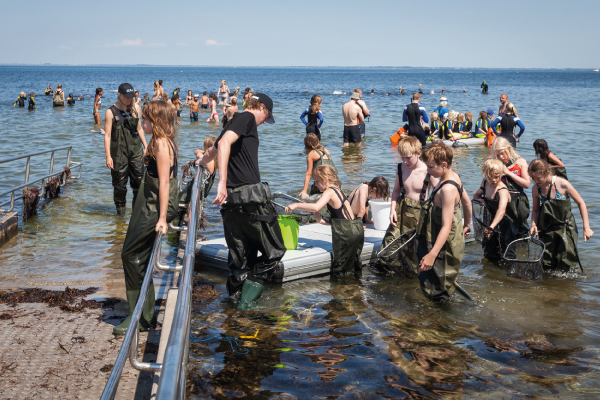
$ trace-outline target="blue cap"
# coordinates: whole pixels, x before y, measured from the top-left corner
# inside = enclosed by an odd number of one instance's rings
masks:
[[[494,112],[491,108],[487,110],[487,114],[490,115],[494,115]]]

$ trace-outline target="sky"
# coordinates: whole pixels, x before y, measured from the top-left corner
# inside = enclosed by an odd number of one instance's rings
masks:
[[[3,22],[0,26],[0,64],[134,64],[220,66],[330,66],[353,67],[383,66],[493,68],[600,68],[600,0],[465,1],[345,0],[297,1],[284,0],[206,1],[193,0],[165,1],[100,1],[27,0],[29,1],[2,1]]]

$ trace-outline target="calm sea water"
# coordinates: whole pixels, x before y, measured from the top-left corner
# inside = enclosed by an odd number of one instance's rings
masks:
[[[483,261],[478,244],[467,245],[459,280],[481,306],[460,300],[441,308],[424,300],[415,281],[370,273],[360,282],[333,283],[326,279],[304,280],[266,289],[259,312],[242,315],[225,304],[224,275],[198,265],[199,274],[213,281],[222,296],[193,319],[189,398],[244,396],[264,398],[599,398],[600,366],[599,241],[596,236],[586,243],[580,237],[580,252],[586,274],[526,281],[506,277],[506,271]],[[323,143],[333,155],[345,189],[351,190],[359,183],[381,174],[392,181],[398,157],[388,138],[401,125],[401,111],[410,99],[397,93],[401,84],[408,94],[422,85],[422,103],[431,113],[445,87],[450,109],[476,114],[488,108],[498,109],[500,93],[508,93],[527,129],[517,149],[529,161],[534,158],[532,141],[544,137],[567,167],[570,180],[587,202],[592,229],[600,232],[597,151],[600,73],[585,71],[512,71],[490,70],[196,68],[165,67],[0,67],[3,89],[0,93],[0,158],[66,145],[74,146],[74,160],[85,162],[83,179],[68,186],[56,200],[22,226],[18,234],[0,248],[0,287],[103,285],[108,288],[122,284],[120,253],[129,217],[115,216],[110,175],[105,165],[103,138],[91,115],[93,96],[72,107],[51,108],[51,99],[42,95],[47,84],[62,83],[66,93],[92,95],[96,87],[104,87],[103,110],[115,101],[118,84],[127,81],[143,93],[152,91],[152,81],[162,79],[167,92],[180,85],[182,92],[216,91],[222,78],[232,87],[252,87],[274,98],[276,125],[260,127],[260,175],[274,189],[297,194],[302,186],[306,162],[303,153],[304,127],[298,118],[314,92],[323,96]],[[363,148],[343,151],[341,106],[350,96],[333,94],[334,90],[350,93],[354,87],[378,92],[363,97],[372,112]],[[220,133],[219,126],[206,123],[206,111],[195,124],[182,117],[178,135],[181,162],[191,158],[206,136]],[[480,167],[490,152],[483,148],[468,148],[455,152],[455,165],[471,195],[481,182]],[[24,161],[0,166],[2,190],[23,180]],[[237,354],[226,340],[201,341],[215,335],[252,336],[258,329],[257,339],[242,339],[239,344],[250,351],[247,355]],[[33,112],[11,106],[20,91],[36,91],[38,108]],[[223,235],[217,208],[208,207],[210,226],[205,233],[209,239]],[[47,171],[49,156],[34,158],[32,175]],[[489,95],[481,95],[479,85],[485,79],[490,85]],[[173,252],[174,238],[163,249]],[[573,209],[581,231],[580,211]],[[57,155],[57,167],[65,160]]]

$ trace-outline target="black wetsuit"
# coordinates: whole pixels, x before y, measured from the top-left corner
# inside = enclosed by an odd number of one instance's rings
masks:
[[[413,136],[417,138],[421,142],[422,146],[426,146],[426,138],[424,130],[421,123],[422,114],[418,103],[411,103],[406,109],[406,114],[408,121],[409,128],[408,131],[409,136]]]

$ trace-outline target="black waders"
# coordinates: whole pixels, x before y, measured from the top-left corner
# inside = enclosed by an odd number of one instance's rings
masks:
[[[511,196],[511,200],[507,206],[506,214],[511,220],[516,222],[517,226],[517,238],[524,238],[529,236],[529,229],[527,222],[530,212],[530,207],[528,198],[522,187],[518,185],[507,175],[502,178],[502,180],[506,185]]]
[[[555,269],[565,271],[576,268],[579,261],[577,250],[578,232],[574,217],[571,211],[571,201],[569,197],[564,200],[558,200],[551,196],[552,185],[557,193],[554,176],[552,183],[547,195],[548,199],[542,195],[541,191],[538,187],[538,194],[541,202],[538,223],[538,231],[539,239],[544,242],[545,248],[543,259],[544,269]]]
[[[139,119],[134,117],[129,113],[123,112],[113,105],[110,109],[114,116],[111,135],[110,153],[113,160],[113,169],[111,170],[112,182],[114,190],[114,200],[118,214],[125,214],[125,208],[127,189],[127,180],[129,179],[133,194],[132,206],[135,203],[142,176],[143,166],[143,146],[137,130]]]
[[[153,178],[146,172],[140,187],[140,193],[134,205],[121,255],[125,274],[126,292],[129,308],[129,317],[122,323],[113,329],[114,335],[124,335],[129,327],[130,318],[139,297],[141,288],[156,236],[155,228],[159,218],[159,178]],[[146,330],[155,323],[155,295],[154,286],[151,282],[140,320],[141,329]],[[167,222],[171,222],[176,217],[178,209],[177,187],[178,183],[176,178],[171,178],[169,182],[169,202],[167,212]]]
[[[279,262],[283,257],[286,251],[277,218],[277,214],[270,201],[272,197],[267,183],[258,183],[227,190],[228,194],[227,201],[223,206],[221,210],[223,221],[225,239],[229,249],[228,263],[230,272],[227,283],[228,294],[233,300],[240,294],[239,308],[243,310],[248,308],[249,304],[259,298],[266,283],[276,272]]]
[[[357,278],[362,278],[362,266],[361,255],[364,244],[364,230],[361,218],[350,219],[334,218],[333,208],[328,204],[328,208],[331,216],[332,236],[332,247],[333,257],[331,271],[332,277],[337,278],[352,274]],[[351,215],[346,206],[347,199],[340,189],[332,188],[342,203],[341,208],[343,215]]]
[[[518,230],[519,226],[511,216],[516,214],[516,208],[510,198],[506,206],[505,215],[496,228],[498,228],[488,236],[484,236],[482,243],[482,247],[485,258],[491,261],[499,261],[507,248],[508,244],[517,239]],[[499,207],[499,190],[507,190],[507,188],[499,188],[495,196],[491,199],[486,196],[485,179],[480,187],[483,191],[481,198],[485,202],[485,206],[490,214],[489,223],[493,222]]]
[[[464,253],[464,239],[461,206],[460,202],[455,206],[451,229],[444,245],[437,256],[431,270],[418,272],[421,288],[425,296],[436,302],[448,301],[455,288],[454,283],[458,274]],[[462,189],[456,182],[449,180],[443,182],[431,193],[430,197],[422,207],[422,223],[418,229],[417,242],[417,257],[420,262],[432,249],[442,226],[442,209],[434,205],[433,201],[436,194],[445,183],[455,185],[462,196]]]
[[[396,206],[397,222],[396,227],[390,224],[383,239],[381,249],[385,248],[391,242],[403,234],[412,230],[417,227],[421,211],[421,207],[425,200],[431,176],[427,174],[424,180],[419,201],[409,198],[405,194],[405,188],[402,179],[402,163],[399,163],[397,172],[400,182],[401,194],[397,200]],[[416,241],[411,242],[413,243],[408,244],[392,257],[385,259],[381,259],[380,264],[387,272],[389,268],[395,272],[411,278],[415,277],[418,272],[418,263],[416,253]],[[399,247],[405,243],[405,241],[396,241],[389,249],[389,253],[393,252]]]

